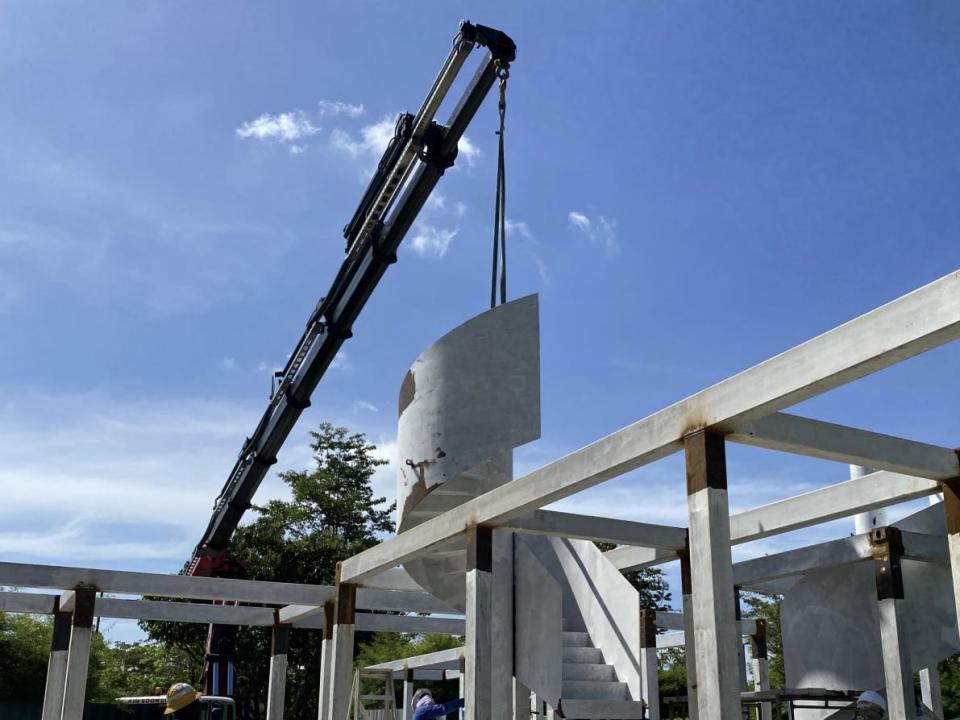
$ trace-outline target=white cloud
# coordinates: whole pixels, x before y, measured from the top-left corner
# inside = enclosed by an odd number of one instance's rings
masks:
[[[361,400],[355,402],[353,406],[354,413],[362,410],[367,412],[378,413],[380,409],[372,403],[367,401]]]
[[[352,118],[356,118],[360,116],[365,112],[364,104],[356,105],[340,101],[319,100],[318,105],[320,116],[332,116],[343,115]]]
[[[330,364],[330,369],[351,370],[352,366],[349,360],[348,354],[343,350],[339,350]]]
[[[410,242],[410,246],[419,256],[438,259],[444,257],[455,236],[459,233],[459,228],[443,228],[418,222],[415,233]]]
[[[515,221],[508,218],[505,221],[505,225],[508,237],[514,235],[527,239],[532,239],[532,235],[526,222],[522,221]]]
[[[330,138],[334,148],[344,152],[356,158],[380,157],[394,136],[395,126],[395,119],[387,116],[376,123],[362,127],[358,138],[339,128],[332,131]]]
[[[425,204],[425,208],[428,210],[447,210],[446,200],[446,196],[435,192],[433,192],[428,198]]]
[[[296,110],[275,115],[264,113],[254,120],[243,123],[236,131],[237,136],[243,139],[253,139],[286,143],[297,141],[320,132],[320,128],[313,125],[307,115],[302,110]]]
[[[290,145],[289,150],[290,154],[295,155],[299,155],[305,153],[308,147],[309,146],[303,145]]]
[[[227,371],[230,371],[234,369],[236,365],[236,360],[232,357],[225,357],[220,361],[221,368]]]
[[[571,225],[582,233],[591,242],[602,245],[608,254],[614,254],[620,250],[617,242],[616,229],[617,225],[616,220],[609,219],[601,214],[595,221],[583,213],[571,210],[568,214],[568,220]]]
[[[473,143],[468,136],[463,135],[458,142],[458,158],[464,159],[468,167],[473,167],[481,154],[481,151]]]
[[[461,201],[456,201],[454,205],[454,210],[455,214],[459,217],[463,217],[466,213],[468,208],[466,204]]]

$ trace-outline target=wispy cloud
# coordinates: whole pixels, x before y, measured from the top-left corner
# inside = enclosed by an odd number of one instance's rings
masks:
[[[481,154],[480,149],[472,142],[468,136],[463,135],[458,142],[458,158],[463,159],[468,167],[473,167]]]
[[[540,250],[540,244],[536,239],[527,222],[506,217],[505,224],[507,237],[512,239],[516,238],[520,240],[523,247],[533,262],[541,281],[544,286],[548,286],[552,283],[546,262],[543,260]]]
[[[232,371],[236,366],[236,362],[235,358],[231,357],[223,357],[220,363],[221,368],[226,371]]]
[[[365,109],[363,104],[357,105],[341,101],[319,100],[318,107],[320,116],[336,116],[341,115],[352,118],[357,118],[364,114]]]
[[[360,411],[364,411],[374,413],[379,413],[379,408],[372,403],[362,400],[358,400],[353,405],[354,414]]]
[[[267,113],[261,115],[254,120],[245,122],[235,131],[238,138],[285,143],[295,142],[313,135],[319,132],[320,128],[314,125],[306,114],[301,109],[274,115]]]
[[[340,349],[336,354],[330,364],[330,369],[348,370],[352,370],[352,366],[350,362],[348,354],[344,350]]]
[[[445,228],[423,223],[417,223],[414,234],[410,241],[409,247],[421,257],[439,259],[445,256],[452,242],[458,233],[460,228]]]
[[[568,218],[570,225],[582,233],[590,242],[602,245],[607,254],[616,254],[619,250],[616,230],[617,224],[615,219],[610,219],[602,215],[598,216],[595,220],[583,213],[576,211],[569,211]]]
[[[393,116],[387,115],[378,122],[362,127],[357,136],[339,128],[335,129],[331,132],[330,140],[333,147],[355,158],[360,158],[366,160],[378,158],[382,155],[394,135],[396,121]]]

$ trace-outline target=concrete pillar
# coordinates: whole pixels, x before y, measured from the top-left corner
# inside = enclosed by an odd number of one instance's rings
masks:
[[[512,715],[514,704],[514,575],[513,569],[514,549],[514,533],[495,529],[492,534],[492,567],[496,570],[492,573],[491,658],[491,700],[494,717],[508,717]]]
[[[505,716],[504,707],[492,708],[493,642],[492,634],[493,566],[493,533],[491,527],[473,527],[467,531],[466,598],[465,626],[466,632],[466,664],[464,696],[465,702],[464,720],[499,720]]]
[[[268,684],[267,711],[266,720],[283,720],[289,639],[290,625],[279,624],[273,626],[270,670]]]
[[[466,666],[466,662],[465,658],[462,654],[459,658],[458,671],[458,698],[465,698]]]
[[[744,692],[747,688],[746,658],[745,649],[745,645],[743,637],[738,630],[737,635],[737,642],[738,662],[740,677],[740,692]],[[742,614],[740,600],[740,591],[739,587],[734,587],[734,601],[735,615],[738,629],[742,618]]]
[[[738,653],[739,633],[735,616],[724,437],[703,429],[684,437],[687,483],[689,521],[690,565],[693,594],[692,599],[698,686],[697,700],[700,718],[712,720],[741,720],[739,657]]]
[[[334,621],[334,602],[330,601],[324,604],[324,620],[323,635],[321,643],[321,660],[318,705],[318,720],[327,720],[329,716],[329,702],[333,662],[332,658],[333,648],[332,640]]]
[[[939,672],[937,666],[920,670],[921,699],[924,706],[939,720],[943,720],[943,711]]]
[[[56,611],[53,617],[53,634],[48,663],[42,713],[42,720],[60,720],[62,712],[71,630],[71,612]]]
[[[647,709],[645,717],[649,720],[660,720],[660,697],[658,677],[658,661],[656,641],[657,633],[655,612],[648,610],[640,610],[640,647],[641,677],[641,695]]]
[[[689,550],[684,550],[680,555],[680,569],[682,593],[682,605],[684,629],[685,661],[688,707],[688,720],[698,720],[698,705],[695,633],[693,619],[692,583],[690,569]]]
[[[514,720],[530,720],[531,714],[531,693],[529,689],[514,678],[513,685],[514,689],[513,716]]]
[[[330,656],[331,661],[327,720],[347,720],[350,708],[353,679],[353,658],[355,626],[356,585],[339,582],[339,566],[336,587],[336,594]]]
[[[879,612],[882,650],[889,720],[914,720],[916,712],[912,670],[909,651],[901,617],[904,588],[901,568],[902,540],[899,530],[893,527],[875,529],[871,534]]]
[[[957,612],[958,625],[960,625],[960,478],[941,483],[947,527],[948,548],[950,557],[954,593]]]
[[[768,660],[767,639],[766,635],[767,631],[766,620],[756,619],[756,632],[751,638],[752,660],[752,668],[755,691],[765,691],[770,690]],[[760,702],[758,720],[772,720],[773,714],[773,706],[771,701]]]
[[[96,592],[94,588],[78,588],[75,592],[76,596],[74,608],[68,653],[61,720],[77,720],[83,716],[93,626]]]
[[[403,686],[403,706],[401,714],[402,720],[410,720],[412,713],[411,705],[414,692],[414,671],[406,668],[405,672]]]

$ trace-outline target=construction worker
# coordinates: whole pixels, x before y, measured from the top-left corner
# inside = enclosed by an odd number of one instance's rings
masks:
[[[859,720],[888,720],[886,699],[879,692],[869,691],[865,691],[859,695],[856,705],[857,711],[856,717]]]
[[[201,716],[201,705],[197,701],[203,693],[195,690],[189,683],[176,683],[168,689],[166,699],[166,709],[163,715],[174,715],[179,720],[199,720]]]
[[[428,720],[432,718],[437,718],[444,717],[464,707],[464,701],[462,698],[441,704],[435,702],[430,691],[422,688],[416,691],[411,704],[411,708],[414,712],[411,720]]]

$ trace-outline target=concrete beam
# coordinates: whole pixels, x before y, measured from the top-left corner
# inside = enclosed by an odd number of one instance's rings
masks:
[[[298,604],[321,605],[332,597],[332,587],[287,583],[186,576],[5,562],[0,562],[0,585],[30,588],[68,590],[83,587],[109,593],[202,599],[277,604]]]
[[[686,540],[686,528],[651,524],[618,519],[542,510],[537,510],[530,516],[508,520],[502,527],[527,534],[555,536],[618,544],[676,551],[683,548]]]
[[[410,670],[423,670],[427,669],[444,670],[455,670],[459,668],[460,657],[464,657],[465,649],[461,647],[443,650],[382,663],[366,667],[365,670],[402,672]]]
[[[57,608],[57,596],[46,594],[29,593],[16,591],[0,591],[0,611],[18,613],[53,614]]]
[[[955,450],[920,442],[784,413],[778,413],[747,422],[732,422],[726,427],[728,440],[744,444],[850,464],[859,465],[934,480],[942,480],[960,476],[960,461]]]
[[[701,428],[754,420],[778,411],[960,337],[960,272],[955,272],[932,283],[717,384],[567,456],[433,518],[343,562],[341,571],[344,581],[360,582],[456,537],[473,525],[500,524],[678,451],[684,436]]]
[[[878,471],[783,500],[747,510],[731,516],[731,540],[736,544],[748,542],[834,520],[874,509],[931,495],[940,492],[940,482],[886,471]]]

